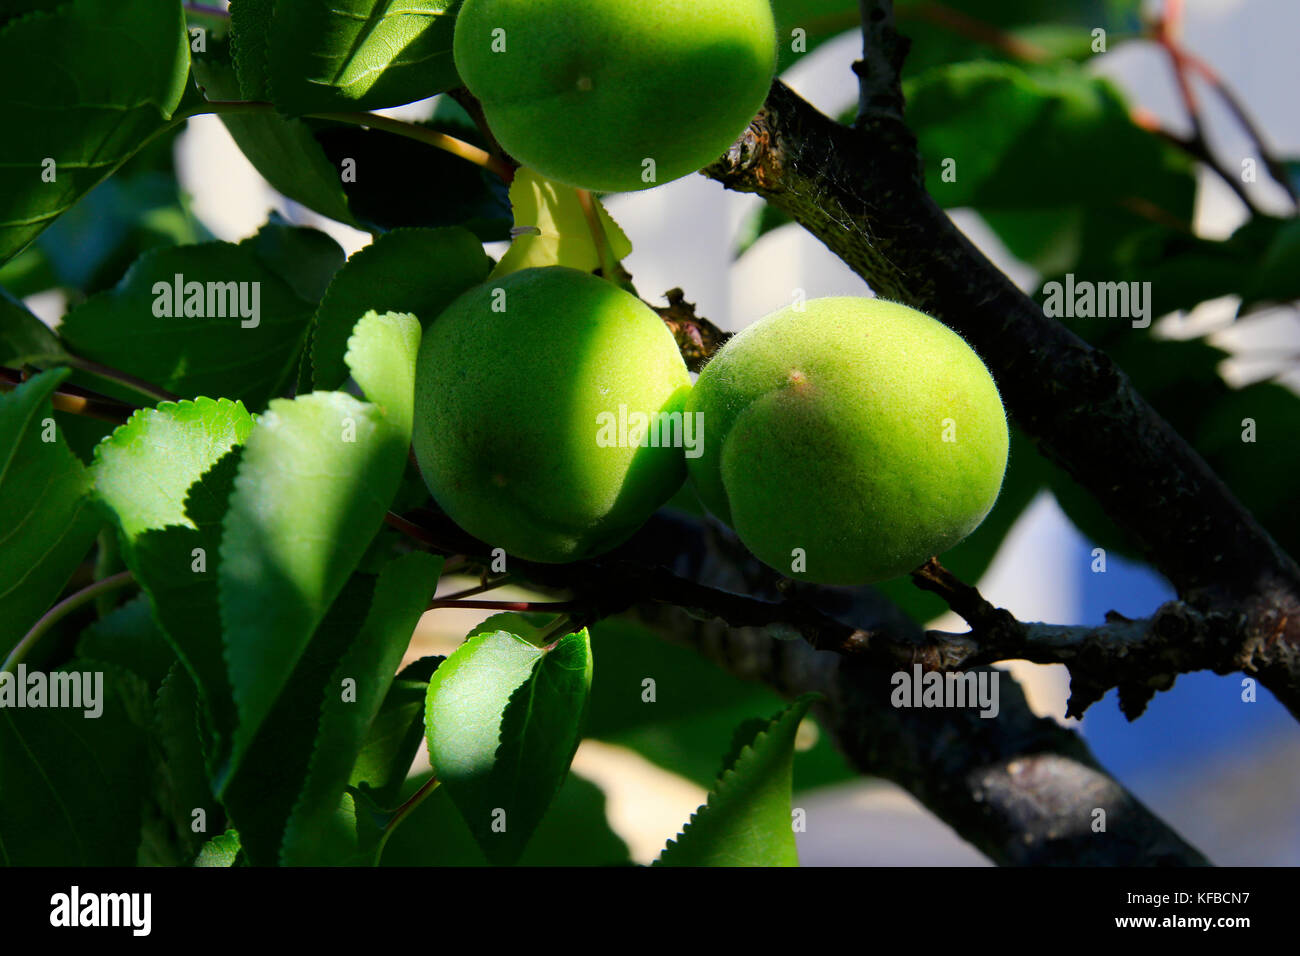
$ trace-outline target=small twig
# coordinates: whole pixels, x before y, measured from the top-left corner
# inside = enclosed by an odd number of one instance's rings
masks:
[[[492,581],[447,595],[437,600],[444,601],[458,600],[494,590],[512,583],[516,578],[512,575],[507,575]]]
[[[1180,48],[1180,54],[1186,65],[1201,75],[1225,104],[1250,138],[1270,174],[1283,188],[1295,206],[1300,210],[1300,195],[1287,173],[1285,167],[1265,144],[1262,132],[1249,116],[1240,100],[1228,87],[1209,64],[1194,54]]]
[[[66,360],[68,365],[110,380],[131,389],[155,402],[176,402],[181,400],[179,396],[132,374],[74,354],[68,354]]]
[[[378,129],[430,145],[489,170],[507,183],[512,182],[515,168],[485,150],[445,133],[417,124],[413,124],[367,112],[330,112],[309,114],[313,118],[329,120]]]
[[[1177,87],[1192,128],[1192,136],[1185,138],[1162,133],[1164,137],[1207,165],[1226,182],[1254,215],[1262,215],[1262,211],[1250,199],[1239,179],[1223,167],[1210,148],[1200,113],[1199,103],[1190,81],[1189,71],[1199,74],[1224,102],[1252,141],[1271,176],[1283,187],[1294,206],[1300,209],[1300,199],[1283,166],[1265,145],[1260,131],[1250,119],[1243,106],[1210,65],[1186,49],[1181,43],[1183,0],[1166,0],[1162,15],[1153,26],[1153,38],[1170,59]]]
[[[1262,214],[1240,180],[1224,167],[1209,149],[1207,142],[1202,138],[1180,136],[1163,128],[1153,114],[1143,108],[1135,107],[1129,113],[1134,124],[1182,150],[1195,159],[1203,163],[1221,179],[1254,215]],[[1179,222],[1179,231],[1191,232],[1190,224]]]
[[[417,809],[432,792],[441,784],[437,777],[433,775],[409,798],[396,809],[386,824],[375,849],[373,864],[377,866],[387,842],[398,826]]]
[[[512,169],[517,168],[519,164],[500,144],[490,127],[481,104],[464,86],[449,91],[448,95],[460,105],[470,117],[488,145],[489,151]]]
[[[376,129],[402,136],[437,148],[491,171],[508,183],[514,178],[514,167],[485,150],[445,133],[417,124],[409,123],[373,113],[343,111],[305,114],[309,117]],[[224,101],[210,100],[174,115],[174,122],[180,122],[193,116],[207,114],[226,115],[235,114],[278,115],[273,103],[258,101]]]
[[[12,672],[40,640],[47,633],[58,623],[74,611],[102,594],[133,583],[135,579],[132,572],[128,570],[100,580],[74,593],[52,607],[41,617],[14,647],[0,668],[0,672]]]
[[[123,424],[138,409],[127,404],[93,394],[85,395],[77,393],[73,386],[66,386],[50,395],[52,406],[55,410],[117,424]],[[19,386],[24,380],[22,373],[15,369],[0,368],[0,390],[9,391]]]
[[[974,629],[988,632],[1001,631],[1016,621],[1007,611],[996,608],[982,596],[976,587],[964,583],[942,565],[936,557],[931,557],[919,568],[910,573],[917,587],[938,595]]]
[[[685,362],[691,371],[698,372],[725,343],[731,337],[731,333],[724,332],[706,318],[697,315],[694,304],[686,301],[681,288],[674,288],[664,293],[668,304],[665,308],[648,304],[660,317],[672,332]]]
[[[928,21],[935,25],[999,50],[1013,58],[1032,63],[1043,63],[1052,60],[1051,52],[1035,43],[1016,36],[991,24],[976,19],[954,8],[940,2],[923,2],[907,5],[898,11],[898,18],[914,18]]]
[[[393,512],[388,511],[383,521],[391,527],[420,543],[439,550],[439,542],[436,537],[424,528]],[[448,570],[444,566],[444,573]]]
[[[521,612],[557,612],[575,610],[581,606],[574,602],[491,601],[435,599],[427,605],[426,610],[446,608],[474,609]]]
[[[869,121],[882,118],[900,125],[903,123],[903,97],[900,78],[902,66],[910,46],[910,40],[896,32],[893,0],[858,0],[863,40],[863,58],[852,65],[859,78],[859,107],[854,126],[864,128]]]

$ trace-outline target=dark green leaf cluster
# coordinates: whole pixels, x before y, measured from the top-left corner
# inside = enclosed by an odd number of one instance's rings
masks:
[[[441,519],[410,459],[415,363],[423,331],[458,295],[513,267],[562,264],[605,273],[631,246],[603,210],[527,171],[515,172],[464,101],[451,52],[457,0],[232,0],[228,15],[169,0],[10,0],[0,15],[0,722],[0,862],[12,865],[341,865],[628,864],[629,849],[606,822],[603,791],[569,769],[584,738],[618,745],[711,791],[707,801],[659,857],[662,865],[780,865],[797,863],[789,794],[851,775],[827,738],[795,748],[812,699],[788,704],[657,638],[629,619],[509,612],[481,622],[446,656],[410,660],[417,626],[450,572],[496,572],[411,531],[405,515]],[[1139,32],[1138,0],[897,1],[898,26],[914,41],[905,73],[906,119],[918,138],[928,190],[944,207],[974,209],[1014,256],[1049,282],[1152,282],[1158,315],[1235,295],[1240,319],[1300,297],[1300,234],[1295,220],[1256,215],[1223,241],[1192,234],[1195,165],[1178,147],[1136,123],[1120,91],[1085,68],[1100,28],[1115,46]],[[1287,548],[1300,552],[1300,516],[1284,478],[1300,467],[1300,401],[1275,381],[1234,389],[1220,375],[1224,353],[1203,338],[1177,342],[1128,325],[1065,317],[1086,339],[1102,346]],[[275,215],[242,242],[219,241],[192,215],[172,154],[191,116],[215,112],[247,160],[289,203],[374,236],[350,259],[327,233]],[[987,521],[944,560],[961,579],[978,578],[1030,502],[1047,489],[1096,543],[1125,549],[1124,534],[1017,432],[1002,495]],[[858,24],[859,4],[843,0],[775,0],[781,70]],[[6,705],[21,675],[56,686],[99,686],[94,717],[75,707]],[[919,621],[944,608],[904,582],[882,588]],[[56,292],[69,306],[56,329],[39,320],[22,300]],[[765,206],[745,230],[741,252],[790,221]],[[432,116],[410,123],[369,112],[433,98]],[[512,253],[495,263],[483,245],[515,236]],[[699,509],[686,493],[671,506]]]

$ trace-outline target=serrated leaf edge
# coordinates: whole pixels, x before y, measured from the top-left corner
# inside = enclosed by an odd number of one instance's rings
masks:
[[[814,702],[821,698],[820,694],[803,694],[770,720],[765,729],[756,734],[752,742],[741,748],[730,765],[722,770],[707,797],[706,802],[693,813],[677,835],[669,840],[653,865],[658,865],[672,848],[676,847],[698,821],[712,810],[716,811],[717,800],[738,774],[741,767],[771,735],[782,722],[795,716],[802,721]]]

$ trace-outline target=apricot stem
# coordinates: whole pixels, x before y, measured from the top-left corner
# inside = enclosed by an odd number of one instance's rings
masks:
[[[437,130],[373,113],[361,111],[306,113],[307,118],[328,120],[356,126],[376,129],[402,136],[435,147],[488,170],[509,184],[515,172],[509,164],[479,147]],[[221,115],[239,114],[276,115],[274,104],[258,101],[228,101],[212,100],[175,114],[173,122],[179,122],[196,115],[210,114]]]

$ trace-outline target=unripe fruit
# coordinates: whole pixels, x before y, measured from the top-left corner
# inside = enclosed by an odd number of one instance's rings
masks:
[[[765,99],[775,71],[775,30],[769,0],[465,0],[456,19],[453,53],[460,78],[481,103],[492,131],[509,154],[551,180],[597,191],[640,190],[687,175],[716,160],[744,130]]]
[[[436,501],[459,526],[484,541],[522,558],[542,562],[568,562],[603,552],[622,542],[680,487],[686,475],[682,450],[661,438],[654,447],[648,431],[640,448],[637,432],[601,429],[611,418],[636,421],[635,414],[681,413],[691,381],[672,334],[649,306],[607,281],[572,269],[553,267],[522,270],[466,292],[439,315],[425,332],[418,357],[413,445],[422,475]]]
[[[934,319],[902,305],[868,298],[823,298],[771,314],[734,336],[703,370],[688,402],[688,413],[702,413],[703,454],[687,463],[704,504],[729,524],[758,559],[791,577],[832,585],[856,585],[904,574],[957,543],[979,525],[996,500],[1005,470],[1009,440],[1004,410],[994,383],[983,363],[961,338]]]

